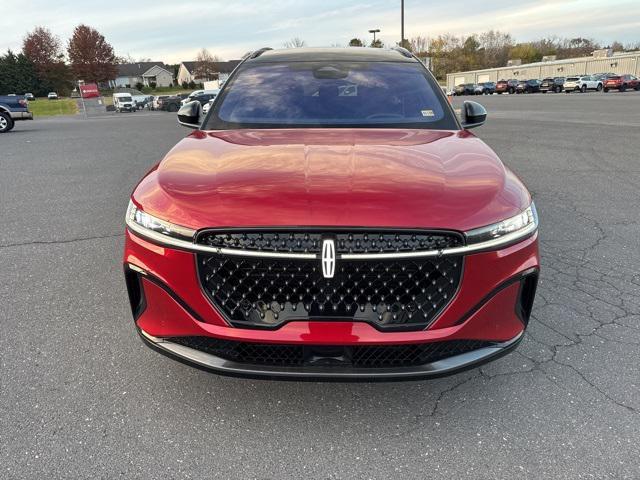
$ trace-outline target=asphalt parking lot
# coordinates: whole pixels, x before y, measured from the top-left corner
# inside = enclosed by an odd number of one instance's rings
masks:
[[[529,331],[518,350],[494,363],[444,379],[402,383],[302,383],[249,380],[216,376],[172,361],[144,347],[134,331],[122,276],[123,217],[133,184],[189,130],[177,126],[173,113],[145,112],[85,120],[70,117],[19,123],[13,132],[0,136],[0,272],[0,478],[256,478],[260,479],[461,478],[640,478],[640,227],[638,216],[640,168],[640,92],[603,94],[498,96],[469,98],[483,103],[489,111],[488,123],[476,131],[529,186],[538,207],[543,271]]]

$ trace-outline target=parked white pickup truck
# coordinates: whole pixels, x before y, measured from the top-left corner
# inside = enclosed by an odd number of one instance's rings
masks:
[[[567,77],[563,86],[566,93],[574,92],[578,91],[584,93],[588,90],[602,91],[603,87],[602,81],[593,76],[583,76],[579,77]]]

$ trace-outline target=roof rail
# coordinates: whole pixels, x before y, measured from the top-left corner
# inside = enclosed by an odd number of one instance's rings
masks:
[[[270,47],[264,47],[250,53],[248,58],[252,59],[255,58],[259,57],[261,55],[265,52],[270,50],[274,50]]]
[[[395,46],[390,48],[390,49],[398,52],[402,55],[408,58],[417,58],[410,51],[403,47],[397,46]]]

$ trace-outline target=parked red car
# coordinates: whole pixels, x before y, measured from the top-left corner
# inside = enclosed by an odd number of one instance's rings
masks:
[[[183,361],[221,373],[284,378],[382,379],[426,377],[450,373],[500,357],[520,343],[531,313],[539,271],[536,209],[526,188],[487,145],[468,130],[485,122],[486,111],[476,102],[465,102],[460,122],[431,73],[405,49],[263,49],[249,55],[230,76],[204,121],[198,102],[187,103],[178,113],[179,122],[197,129],[178,144],[136,185],[126,214],[125,275],[135,325],[143,340],[154,349]]]
[[[500,94],[504,93],[508,93],[512,94],[516,93],[517,88],[520,81],[513,79],[508,80],[501,80],[497,82],[496,87],[496,93]]]
[[[628,89],[640,90],[640,79],[639,79],[633,75],[626,74],[624,75],[607,77],[604,82],[604,92],[614,89],[623,92]]]

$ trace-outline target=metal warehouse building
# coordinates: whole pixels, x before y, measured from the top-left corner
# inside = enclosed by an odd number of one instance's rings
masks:
[[[564,77],[568,76],[601,73],[632,74],[640,77],[640,51],[630,53],[623,53],[600,57],[594,56],[517,65],[472,71],[447,74],[446,85],[450,91],[457,85],[469,83],[496,82],[502,79],[512,79],[523,80],[535,78],[542,79],[546,77]]]

